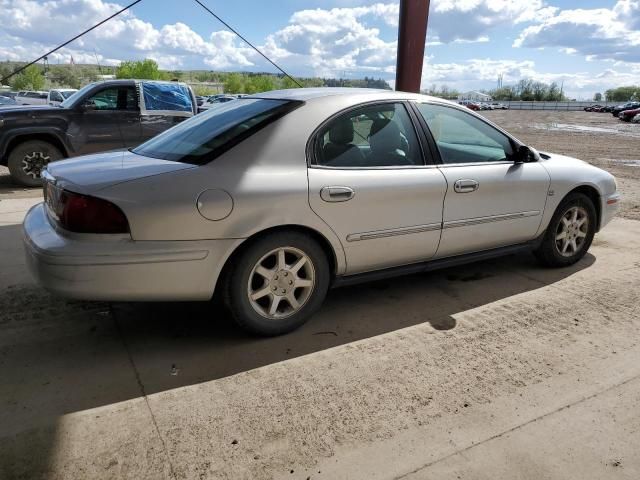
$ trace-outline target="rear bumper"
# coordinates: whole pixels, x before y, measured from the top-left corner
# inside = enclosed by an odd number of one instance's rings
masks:
[[[614,217],[617,213],[621,200],[621,196],[618,192],[614,192],[613,194],[601,197],[601,214],[600,229],[604,228]]]
[[[170,241],[134,241],[124,236],[94,235],[78,235],[58,231],[50,222],[42,203],[33,207],[26,215],[23,226],[23,239],[28,267],[34,277],[47,290],[65,297],[78,299],[112,301],[155,301],[208,300],[212,295],[220,272],[229,255],[242,240]]]

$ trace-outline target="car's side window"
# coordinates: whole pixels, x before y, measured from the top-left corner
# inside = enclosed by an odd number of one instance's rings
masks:
[[[101,90],[96,93],[89,98],[88,101],[93,104],[95,110],[117,110],[134,111],[138,109],[135,89],[132,85],[131,87],[112,87]]]
[[[440,152],[442,163],[449,164],[511,161],[514,154],[514,148],[509,138],[501,132],[469,113],[453,107],[418,102],[417,106],[419,111],[425,120]]]
[[[401,103],[385,103],[365,106],[348,112],[331,121],[320,133],[316,143],[315,160],[317,165],[333,167],[356,167],[360,168],[423,165],[423,158],[413,125],[405,106]]]
[[[50,96],[51,101],[57,101],[61,102],[64,100],[59,92],[52,92]]]

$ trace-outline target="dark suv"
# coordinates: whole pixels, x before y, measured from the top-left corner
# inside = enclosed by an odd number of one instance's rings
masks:
[[[56,107],[42,106],[6,107],[0,110],[0,165],[8,166],[13,180],[21,185],[36,186],[41,185],[40,172],[47,163],[64,158],[92,153],[133,147],[197,113],[197,104],[192,90],[184,83],[140,80],[112,80],[87,85]]]

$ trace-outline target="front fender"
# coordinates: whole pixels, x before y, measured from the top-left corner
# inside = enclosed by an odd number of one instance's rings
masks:
[[[547,169],[551,180],[545,210],[538,234],[542,233],[548,226],[556,210],[564,198],[571,192],[579,188],[589,188],[595,191],[600,198],[613,194],[616,190],[616,185],[614,177],[604,170],[577,159],[553,154],[543,154],[548,158],[540,162]],[[596,205],[597,209],[601,205]]]
[[[74,150],[67,137],[65,132],[61,129],[56,127],[46,127],[35,126],[31,127],[25,127],[15,128],[3,133],[0,137],[0,157],[2,164],[6,165],[7,159],[9,153],[8,149],[14,140],[22,136],[26,140],[36,137],[42,138],[45,137],[52,137],[63,149],[63,154],[68,157],[73,155]]]

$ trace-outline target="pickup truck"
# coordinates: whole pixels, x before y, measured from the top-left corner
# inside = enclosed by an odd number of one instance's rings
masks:
[[[0,165],[8,166],[13,181],[24,186],[41,186],[40,172],[51,161],[86,154],[134,147],[197,113],[197,105],[194,93],[188,85],[182,83],[141,80],[111,80],[87,85],[56,106],[26,106],[6,107],[0,110]]]
[[[57,106],[61,104],[66,98],[70,97],[73,93],[77,92],[77,89],[56,88],[58,89],[52,89],[48,92],[47,103],[48,105]]]
[[[48,102],[48,92],[44,91],[19,91],[16,96],[15,100],[18,105],[46,105]]]

